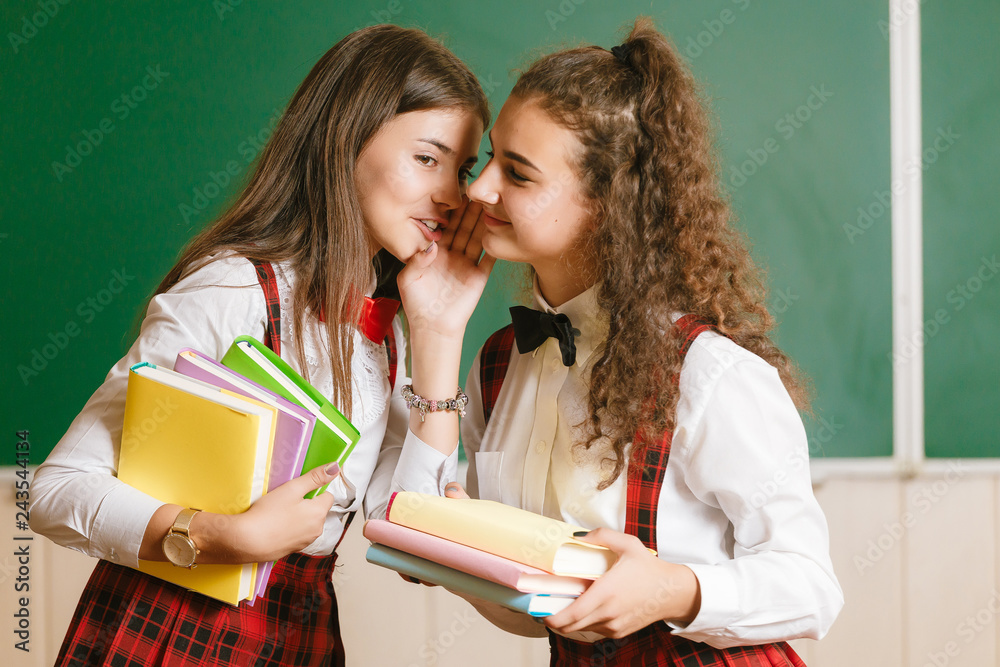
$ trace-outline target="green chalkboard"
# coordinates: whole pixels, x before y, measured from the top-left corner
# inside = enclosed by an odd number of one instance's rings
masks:
[[[888,41],[884,33],[887,7],[871,2],[805,3],[788,0],[635,1],[521,0],[493,3],[416,0],[329,2],[67,3],[12,0],[1,8],[3,76],[0,97],[4,129],[0,166],[4,191],[0,243],[7,288],[4,293],[3,423],[9,438],[17,428],[31,430],[35,463],[49,451],[110,367],[128,347],[137,309],[173,262],[181,245],[225,208],[292,92],[321,54],[352,29],[383,21],[424,28],[444,41],[477,72],[498,111],[517,74],[538,53],[586,41],[612,47],[636,14],[651,14],[688,57],[716,112],[725,176],[742,229],[752,241],[755,257],[768,268],[781,343],[812,379],[816,396],[810,439],[813,456],[877,456],[891,453],[889,215],[879,195],[889,187]],[[495,279],[470,328],[464,368],[485,336],[503,324],[512,291]]]
[[[1000,22],[1000,5],[990,0],[964,0],[958,3],[927,3],[922,10],[923,177],[924,189],[924,337],[915,341],[925,347],[926,454],[930,457],[1000,457],[1000,270],[1000,202],[996,182],[1000,112],[1000,50],[996,38]]]

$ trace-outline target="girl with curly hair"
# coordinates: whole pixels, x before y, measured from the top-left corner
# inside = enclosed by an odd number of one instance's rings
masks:
[[[503,502],[592,529],[583,539],[616,551],[618,562],[566,609],[546,619],[544,627],[519,614],[473,601],[499,627],[528,636],[548,633],[555,665],[802,665],[785,639],[824,636],[844,603],[829,557],[827,525],[811,489],[806,435],[798,410],[807,408],[806,392],[790,360],[774,345],[762,281],[741,238],[730,226],[731,213],[719,184],[706,113],[691,75],[667,39],[641,18],[623,44],[609,51],[591,45],[540,58],[520,77],[489,135],[494,153],[468,194],[483,206],[484,250],[497,258],[531,265],[537,311],[512,307],[513,324],[490,336],[473,367],[466,387],[471,402],[461,430],[470,465],[467,486],[471,496]],[[449,484],[445,495],[464,498],[461,486]]]

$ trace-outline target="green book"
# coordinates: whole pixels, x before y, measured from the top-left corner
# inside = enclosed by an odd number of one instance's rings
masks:
[[[283,360],[263,344],[250,336],[239,336],[234,342],[221,360],[223,365],[306,409],[317,417],[315,425],[302,467],[303,473],[318,466],[336,462],[342,466],[361,437],[358,429],[324,396],[304,379]],[[327,488],[323,487],[310,493],[305,497],[313,497]]]

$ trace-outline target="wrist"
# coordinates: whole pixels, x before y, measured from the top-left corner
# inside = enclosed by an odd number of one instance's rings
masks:
[[[246,518],[245,514],[232,515],[201,512],[192,520],[190,536],[201,551],[197,562],[207,564],[228,564],[253,562],[257,560],[254,556],[252,547],[247,537],[254,534],[253,530],[242,525],[241,520]]]
[[[668,583],[668,588],[673,594],[668,597],[667,613],[662,620],[682,626],[686,626],[692,622],[700,611],[701,599],[699,582],[694,572],[685,565],[670,563],[664,563],[669,566]]]

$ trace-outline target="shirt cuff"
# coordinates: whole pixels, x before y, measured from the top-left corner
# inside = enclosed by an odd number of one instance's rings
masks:
[[[91,535],[90,554],[103,559],[136,569],[139,561],[138,555],[146,527],[153,515],[164,503],[126,484],[116,484],[104,498],[96,515]]]
[[[697,616],[685,627],[671,622],[666,623],[676,634],[695,641],[705,642],[709,639],[718,640],[719,630],[731,626],[740,618],[739,597],[737,583],[731,572],[727,568],[706,564],[684,564],[693,571],[699,583],[701,604]]]
[[[408,430],[393,474],[392,491],[412,491],[443,496],[445,484],[457,480],[457,465],[458,459],[457,444],[451,455],[446,455],[424,442],[412,432]]]

